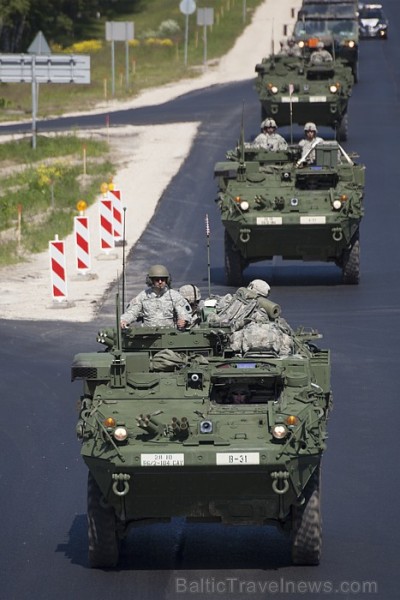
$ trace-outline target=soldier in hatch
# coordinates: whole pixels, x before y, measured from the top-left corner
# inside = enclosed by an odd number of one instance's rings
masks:
[[[277,126],[275,120],[271,118],[266,118],[261,124],[261,132],[254,140],[253,145],[258,146],[266,150],[277,152],[278,151],[285,151],[288,146],[286,141],[281,135],[276,132]]]
[[[329,51],[325,50],[323,42],[318,42],[317,46],[317,50],[312,53],[310,59],[310,65],[316,65],[328,63],[333,61],[333,58]]]
[[[302,154],[301,158],[303,158],[312,147],[323,141],[323,139],[317,136],[318,132],[316,124],[312,122],[309,122],[304,125],[305,138],[299,141],[299,145],[302,150]],[[305,162],[311,164],[315,162],[315,149],[307,157]]]
[[[196,285],[192,284],[187,284],[179,287],[179,293],[186,299],[190,306],[191,310],[192,319],[192,323],[196,322],[197,324],[201,318],[201,294],[200,290]]]
[[[301,49],[295,41],[294,37],[290,37],[286,39],[288,40],[283,40],[279,43],[281,43],[281,48],[278,54],[282,56],[290,56],[301,57],[302,53]]]
[[[171,282],[171,278],[168,269],[162,265],[154,265],[149,270],[146,280],[148,287],[131,300],[126,311],[122,315],[120,320],[121,328],[125,329],[132,323],[141,318],[144,326],[158,326],[171,327],[175,326],[179,329],[182,329],[192,321],[190,306],[179,292],[170,288]]]

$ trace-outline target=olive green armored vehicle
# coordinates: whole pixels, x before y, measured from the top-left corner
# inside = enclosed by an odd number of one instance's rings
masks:
[[[217,327],[208,321],[205,310],[217,315],[215,308],[204,308],[201,324],[185,331],[169,328],[134,327],[123,332],[118,328],[99,331],[98,338],[105,351],[76,354],[72,364],[72,379],[84,382],[76,432],[82,444],[81,454],[88,468],[88,521],[89,561],[92,568],[111,568],[118,564],[120,542],[130,528],[181,517],[191,522],[219,522],[223,524],[275,524],[291,535],[293,561],[297,564],[318,564],[321,551],[320,476],[321,457],[325,449],[327,419],[332,400],[330,385],[330,353],[316,346],[317,333],[303,328],[294,333],[280,316],[280,306],[266,299],[254,297],[246,302],[257,303],[267,317],[264,327],[266,338],[254,344],[244,332],[240,341],[230,325],[220,321]],[[245,403],[237,404],[235,400],[240,394]],[[276,344],[280,335],[285,344]]]
[[[347,111],[354,81],[351,69],[346,62],[338,59],[327,63],[312,64],[312,56],[305,52],[302,57],[275,55],[263,59],[255,68],[257,75],[255,86],[261,105],[261,121],[270,116],[276,119],[280,126],[290,125],[294,123],[302,125],[309,121],[315,122],[319,125],[330,127],[336,132],[336,138],[342,141],[347,140],[348,132],[348,118]]]
[[[302,158],[299,146],[290,146],[286,152],[269,152],[251,144],[241,144],[233,151],[227,153],[228,161],[216,163],[214,174],[218,183],[217,201],[225,231],[225,267],[227,283],[231,285],[241,285],[244,269],[251,263],[271,259],[276,256],[292,260],[334,262],[342,271],[343,284],[359,284],[360,252],[359,229],[364,212],[363,203],[365,180],[365,166],[355,162],[355,156],[349,156],[337,141],[319,143]],[[314,152],[314,160],[310,160]]]

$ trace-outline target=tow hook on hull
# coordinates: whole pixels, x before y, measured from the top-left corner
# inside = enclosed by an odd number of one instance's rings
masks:
[[[127,495],[129,491],[130,485],[129,487],[130,474],[120,473],[118,474],[112,474],[112,478],[114,482],[112,486],[112,489],[115,494],[120,497]]]
[[[273,491],[278,495],[282,495],[286,493],[289,489],[289,473],[286,471],[281,471],[277,472],[271,472],[271,478],[273,479],[272,486]]]

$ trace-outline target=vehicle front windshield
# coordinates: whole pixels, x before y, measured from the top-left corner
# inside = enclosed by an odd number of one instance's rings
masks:
[[[356,16],[356,12],[354,4],[339,4],[329,5],[321,4],[315,3],[317,4],[308,4],[303,6],[301,10],[302,13],[307,16],[312,16],[324,18],[325,17],[336,17],[340,19],[353,18]]]
[[[346,36],[348,37],[356,34],[357,28],[358,26],[356,20],[337,19],[339,20],[316,20],[307,20],[297,21],[294,30],[294,37],[307,37],[312,36],[316,37],[339,36]]]
[[[379,9],[361,9],[359,15],[360,19],[381,19],[382,17],[382,11]]]

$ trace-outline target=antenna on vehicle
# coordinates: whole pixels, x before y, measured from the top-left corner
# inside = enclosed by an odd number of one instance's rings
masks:
[[[244,181],[245,171],[246,171],[245,166],[245,153],[244,130],[244,101],[243,103],[242,110],[241,129],[239,143],[239,164],[237,172],[237,177],[238,181]]]
[[[290,118],[290,143],[293,144],[293,100],[292,96],[294,91],[294,85],[290,82],[288,87],[289,93],[289,98]]]
[[[123,246],[122,261],[122,310],[125,311],[125,249],[126,241],[125,237],[126,215],[126,207],[123,207],[123,237],[122,242]]]
[[[119,290],[118,289],[116,296],[116,349],[119,355],[121,353],[122,349],[122,336],[121,332],[120,315],[119,293]]]
[[[206,214],[205,219],[206,232],[207,244],[207,248],[208,278],[208,296],[211,297],[211,277],[210,256],[210,230],[209,219],[208,214]]]
[[[274,21],[272,20],[271,37],[271,55],[274,56]]]

